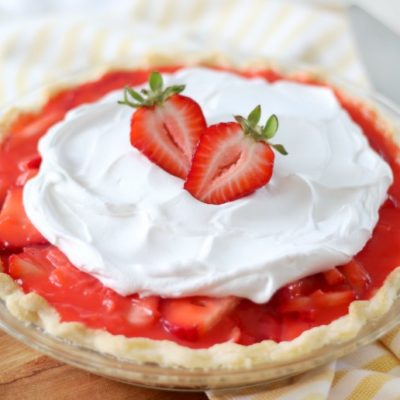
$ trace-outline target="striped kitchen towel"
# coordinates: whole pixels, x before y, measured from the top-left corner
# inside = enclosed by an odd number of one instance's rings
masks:
[[[326,366],[270,386],[219,392],[208,392],[207,394],[210,400],[396,400],[400,399],[400,329],[395,329],[380,340],[362,348],[357,351]]]
[[[132,59],[150,51],[162,51],[168,48],[171,52],[192,51],[222,52],[277,57],[322,65],[351,80],[361,82],[365,81],[365,74],[359,61],[341,9],[332,6],[332,1],[323,1],[320,7],[304,2],[281,0],[121,0],[111,2],[104,0],[58,1],[0,0],[0,104],[10,101],[22,94],[71,72],[122,59]]]
[[[27,0],[0,0],[0,105],[12,101],[22,94],[72,72],[122,60],[135,58],[152,51],[159,52],[169,48],[171,52],[202,51],[275,57],[321,65],[341,76],[358,83],[366,83],[366,76],[355,49],[343,10],[334,0],[306,1],[268,0],[120,0],[111,2],[107,0],[45,0],[38,2]],[[400,399],[400,333],[396,330],[387,335],[383,339],[331,364],[272,387],[207,393],[210,400],[245,400],[356,399],[360,400],[379,399]]]

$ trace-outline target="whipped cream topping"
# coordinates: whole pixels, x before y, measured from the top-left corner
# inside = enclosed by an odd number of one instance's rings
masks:
[[[200,103],[208,124],[233,120],[233,114],[246,115],[259,103],[263,111],[262,122],[273,112],[278,116],[280,125],[276,141],[285,145],[289,153],[286,157],[276,154],[274,173],[270,183],[244,198],[218,206],[201,203],[183,189],[183,181],[165,172],[129,144],[130,120],[134,109],[116,104],[123,91],[112,92],[97,103],[82,106],[69,112],[64,121],[54,126],[40,142],[39,148],[43,161],[38,175],[27,184],[24,190],[24,205],[29,218],[40,232],[53,244],[59,247],[78,268],[96,277],[106,286],[123,295],[134,293],[172,297],[192,295],[226,296],[233,295],[259,302],[267,302],[277,289],[294,280],[345,263],[363,248],[377,222],[379,207],[385,199],[393,177],[390,168],[369,146],[360,129],[341,107],[330,89],[283,81],[270,84],[259,78],[246,79],[230,73],[201,68],[189,68],[163,76],[166,84],[186,84],[185,94]]]

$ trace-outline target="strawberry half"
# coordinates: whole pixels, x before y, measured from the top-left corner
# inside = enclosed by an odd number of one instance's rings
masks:
[[[150,90],[142,89],[140,93],[130,88],[125,88],[123,100],[118,102],[138,109],[131,118],[131,130],[130,137],[132,145],[138,149],[152,161],[168,172],[180,178],[185,179],[189,171],[193,155],[202,133],[207,126],[201,108],[193,99],[179,94],[184,90],[185,85],[172,86],[164,89],[161,75],[157,72],[153,72],[150,76],[149,81]]]
[[[278,121],[275,115],[271,116],[264,127],[258,126],[261,115],[261,107],[257,106],[249,115],[247,119],[240,116],[234,116],[237,122],[221,123],[208,127],[203,134],[193,158],[192,165],[184,186],[194,197],[203,202],[213,204],[220,204],[235,200],[251,193],[268,183],[272,175],[274,160],[274,153],[271,147],[283,154],[288,154],[282,145],[275,145],[267,142],[275,135],[278,128]]]

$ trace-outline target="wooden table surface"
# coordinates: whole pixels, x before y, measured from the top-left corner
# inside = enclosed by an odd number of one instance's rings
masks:
[[[162,391],[140,388],[109,380],[72,367],[43,355],[23,345],[0,330],[0,400],[80,400],[161,400],[204,400],[208,398],[202,393],[190,393]]]

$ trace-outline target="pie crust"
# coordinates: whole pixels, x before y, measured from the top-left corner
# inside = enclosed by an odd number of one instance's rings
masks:
[[[25,294],[20,287],[9,275],[0,272],[0,296],[10,313],[21,321],[37,325],[49,334],[78,345],[140,364],[156,364],[162,367],[177,367],[189,369],[195,368],[204,370],[217,369],[230,370],[255,367],[260,364],[279,362],[292,362],[317,350],[343,343],[355,338],[363,327],[387,313],[394,304],[400,293],[400,267],[396,267],[389,275],[382,286],[370,300],[353,301],[350,305],[348,314],[335,320],[329,324],[312,328],[304,332],[292,341],[279,343],[269,340],[247,346],[229,342],[218,344],[206,349],[192,349],[167,340],[153,340],[145,338],[128,338],[122,335],[115,335],[103,330],[89,328],[78,322],[61,322],[57,312],[44,298],[33,292]],[[220,54],[208,55],[178,55],[152,54],[142,58],[139,62],[126,62],[111,65],[70,78],[65,82],[46,88],[31,104],[24,104],[7,112],[0,122],[0,140],[4,139],[5,133],[20,112],[39,110],[48,98],[61,90],[95,78],[111,70],[131,69],[165,65],[176,65],[178,59],[182,65],[208,65],[240,69],[263,67],[271,67],[282,71],[280,66],[268,60],[256,59],[243,61],[229,59]],[[307,75],[324,81],[327,74],[318,70],[307,68]],[[389,127],[390,134],[398,142],[394,128]],[[378,123],[388,125],[387,121],[379,120]]]

